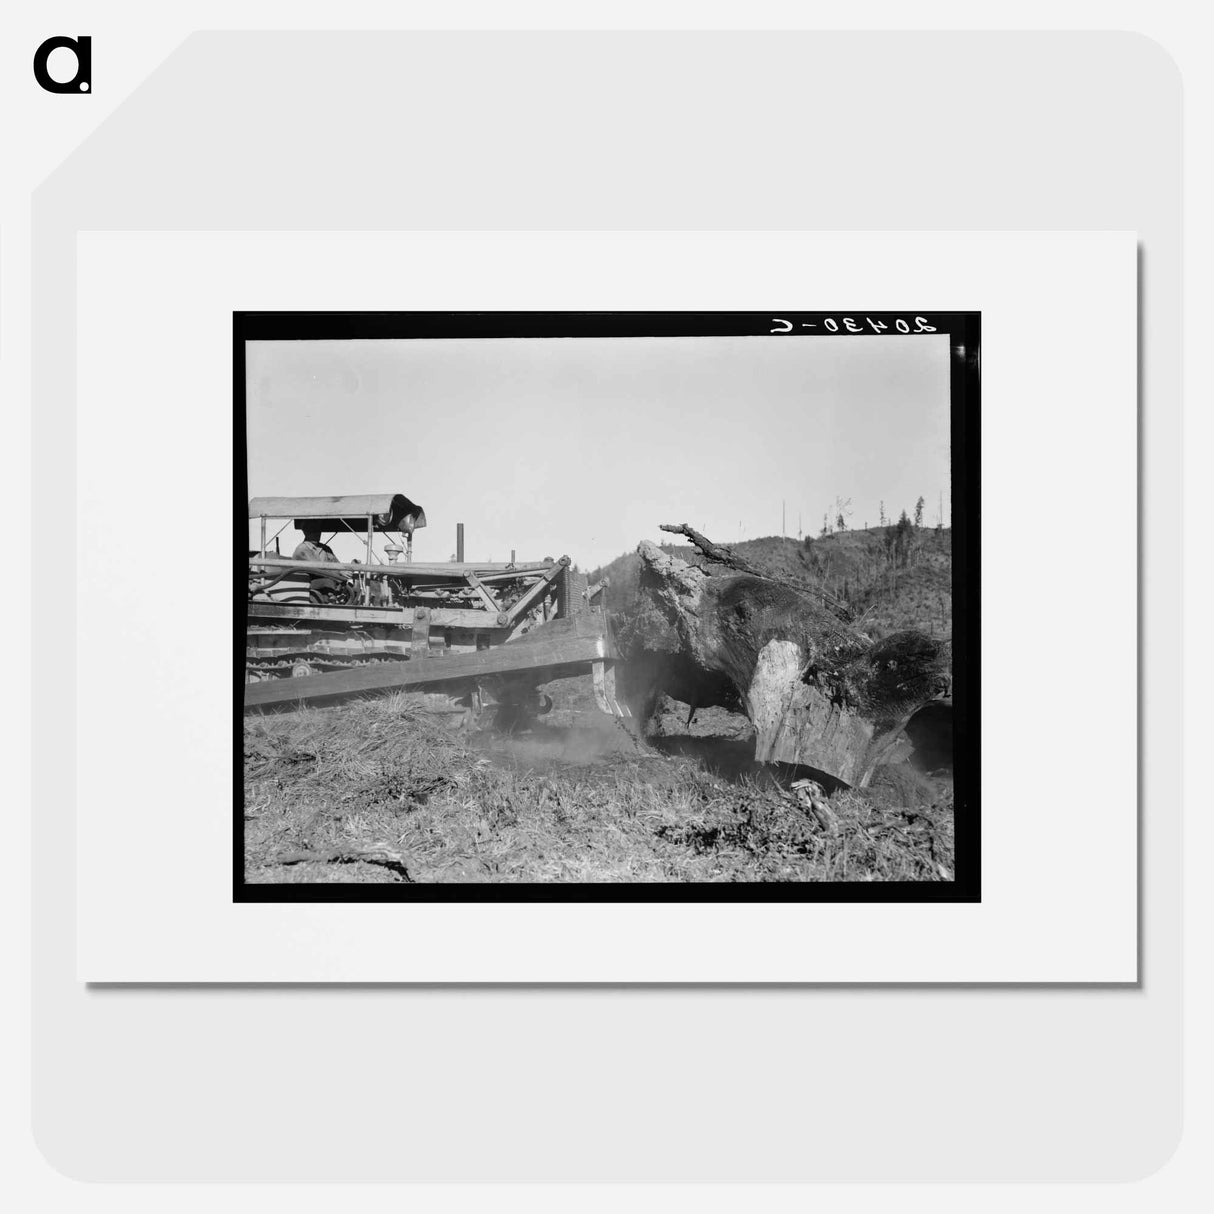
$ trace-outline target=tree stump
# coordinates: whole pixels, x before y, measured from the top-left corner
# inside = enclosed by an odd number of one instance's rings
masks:
[[[644,540],[637,550],[642,560],[639,607],[619,635],[628,662],[630,690],[636,715],[644,715],[662,692],[697,707],[719,704],[744,710],[755,728],[757,761],[808,766],[850,786],[865,787],[876,765],[895,749],[911,716],[923,705],[949,693],[951,645],[918,632],[902,632],[875,643],[860,634],[815,594],[751,571],[715,577]]]

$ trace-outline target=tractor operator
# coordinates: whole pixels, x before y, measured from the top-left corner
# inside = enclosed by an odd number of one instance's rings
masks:
[[[306,529],[304,533],[304,541],[293,551],[292,560],[319,562],[332,562],[337,563],[338,559],[328,545],[321,542],[321,533],[319,529]]]
[[[315,528],[304,529],[304,540],[293,552],[291,559],[301,561],[338,563],[338,559],[330,547],[321,541],[321,531]],[[330,577],[314,571],[309,578],[310,591],[327,598],[343,588],[344,579],[337,577]]]

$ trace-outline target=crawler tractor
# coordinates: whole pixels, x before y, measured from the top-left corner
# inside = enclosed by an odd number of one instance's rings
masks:
[[[249,519],[260,522],[260,545],[249,552],[245,686],[245,711],[276,710],[402,690],[433,711],[450,713],[460,721],[516,729],[552,706],[538,688],[551,680],[590,673],[599,709],[616,717],[629,714],[615,699],[614,665],[618,655],[601,602],[564,556],[535,562],[465,563],[460,539],[455,562],[414,563],[413,532],[427,524],[423,509],[401,493],[351,497],[255,498],[249,504]],[[278,536],[291,525],[304,532],[357,534],[365,545],[358,561],[294,560],[280,553]],[[387,541],[376,551],[376,536]]]

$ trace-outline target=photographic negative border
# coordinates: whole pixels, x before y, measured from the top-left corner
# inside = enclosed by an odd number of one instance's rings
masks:
[[[238,903],[497,902],[701,902],[972,903],[981,901],[980,539],[981,313],[970,311],[921,313],[838,309],[830,311],[712,312],[233,312],[233,619],[233,901]],[[685,337],[778,335],[792,341],[824,336],[875,335],[888,340],[914,340],[918,335],[943,333],[949,336],[953,647],[953,711],[955,870],[952,882],[540,883],[329,883],[253,884],[245,882],[243,732],[245,654],[242,640],[247,626],[246,568],[248,483],[245,343],[250,340]]]

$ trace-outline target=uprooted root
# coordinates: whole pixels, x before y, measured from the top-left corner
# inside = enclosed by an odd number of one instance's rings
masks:
[[[278,855],[273,862],[283,865],[302,863],[349,863],[362,862],[381,865],[397,874],[404,881],[412,881],[406,866],[405,858],[400,852],[385,848],[372,848],[364,849],[338,848],[324,852],[308,851],[287,852]]]

